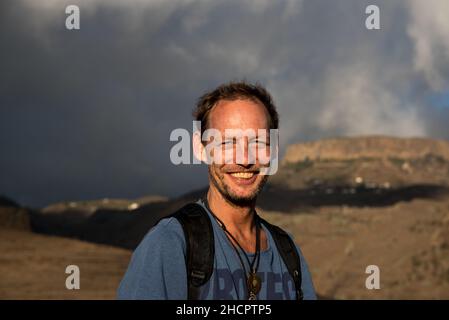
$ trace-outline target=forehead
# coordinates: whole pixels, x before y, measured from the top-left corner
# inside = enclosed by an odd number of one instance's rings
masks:
[[[230,129],[246,129],[250,128],[255,129],[268,129],[269,114],[264,105],[260,102],[256,100],[244,99],[237,99],[235,100],[221,100],[211,109],[208,120],[209,122],[208,127],[221,130]]]

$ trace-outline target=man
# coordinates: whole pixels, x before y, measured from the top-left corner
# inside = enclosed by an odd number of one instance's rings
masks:
[[[201,135],[194,135],[194,153],[200,159],[206,162],[205,149],[209,143],[215,143],[215,148],[208,154],[215,160],[221,151],[224,159],[229,159],[225,150],[230,150],[233,161],[208,161],[209,188],[207,194],[196,203],[211,222],[213,232],[205,242],[212,241],[213,261],[210,262],[213,269],[206,282],[199,287],[196,298],[201,299],[296,299],[300,296],[306,299],[317,299],[307,264],[299,248],[287,237],[294,249],[284,257],[277,239],[279,238],[277,229],[264,222],[255,211],[256,199],[269,176],[261,174],[266,164],[262,164],[256,152],[255,161],[250,161],[256,150],[269,150],[270,142],[268,133],[270,129],[278,129],[278,115],[270,94],[261,86],[240,82],[224,84],[204,95],[199,100],[193,116],[201,123],[201,133],[208,129],[213,129],[224,137],[215,141],[216,137],[207,141],[201,140]],[[190,287],[186,260],[190,256],[189,249],[190,241],[186,241],[186,235],[180,220],[173,216],[161,220],[145,237],[135,251],[127,271],[118,290],[118,299],[190,299]],[[229,138],[226,134],[229,130],[263,132],[267,134],[241,140],[234,137]],[[296,264],[299,270],[291,271],[291,264]],[[197,257],[206,254],[202,252],[192,252]],[[241,155],[237,156],[238,150],[244,150]],[[293,260],[288,255],[296,254]]]

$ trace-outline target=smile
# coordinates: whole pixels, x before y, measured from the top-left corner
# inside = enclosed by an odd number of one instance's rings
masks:
[[[234,178],[248,179],[252,178],[255,174],[254,172],[237,172],[235,173],[231,173],[231,176],[236,177]]]
[[[232,183],[242,186],[248,186],[254,184],[258,176],[258,172],[231,172],[233,173],[228,173],[229,178],[234,182]]]

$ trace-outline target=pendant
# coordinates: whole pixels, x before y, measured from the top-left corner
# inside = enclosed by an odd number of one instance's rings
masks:
[[[261,288],[261,280],[259,276],[255,273],[250,273],[248,277],[247,284],[248,289],[250,298],[250,300],[256,300],[256,296],[259,292]],[[251,299],[252,297],[253,295],[253,299]]]

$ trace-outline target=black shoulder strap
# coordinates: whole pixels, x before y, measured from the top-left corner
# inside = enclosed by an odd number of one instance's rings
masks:
[[[186,242],[186,264],[188,287],[188,300],[195,300],[199,299],[199,288],[209,280],[213,272],[214,260],[214,237],[212,225],[207,213],[203,207],[196,203],[189,203],[174,213],[172,216],[178,219],[183,229]]]
[[[277,248],[294,282],[296,293],[296,300],[303,300],[303,294],[301,286],[302,280],[301,267],[301,263],[299,254],[293,241],[287,233],[279,227],[269,223],[265,220],[259,217],[262,223],[266,226],[273,238]]]
[[[213,272],[214,260],[214,237],[212,225],[207,213],[203,207],[196,203],[189,203],[170,216],[177,218],[180,223],[184,232],[186,243],[186,265],[188,285],[188,300],[199,300],[199,288],[209,280]],[[265,220],[259,217],[262,223],[266,226],[273,238],[277,248],[294,282],[297,300],[303,300],[303,293],[301,287],[302,282],[300,257],[295,245],[291,238],[285,231],[278,227],[269,223]]]

